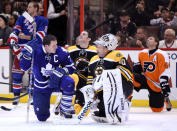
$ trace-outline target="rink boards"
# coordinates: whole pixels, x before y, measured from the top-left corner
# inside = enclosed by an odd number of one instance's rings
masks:
[[[11,65],[10,56],[10,52],[8,48],[0,48],[0,93],[0,97],[13,97],[12,93],[10,91],[11,86],[7,84],[1,84],[2,83],[11,83],[11,75],[10,70],[12,63]],[[172,100],[173,107],[177,107],[177,84],[176,86],[177,80],[177,49],[169,49],[171,50],[166,50],[170,58],[171,66],[170,68],[172,76],[172,87],[173,85],[172,91],[172,95],[170,95],[170,99]],[[138,93],[134,91],[133,95],[133,99],[132,106],[148,106],[148,93],[146,90],[142,90]],[[130,59],[134,62],[137,62],[138,60],[138,53],[142,50],[140,49],[134,49],[122,48],[120,49],[127,59],[129,55],[129,61]],[[56,98],[56,94],[54,93],[52,97],[51,101],[53,104]],[[22,98],[21,97],[21,102],[26,102],[28,97],[27,96]],[[1,100],[0,102],[2,102]]]

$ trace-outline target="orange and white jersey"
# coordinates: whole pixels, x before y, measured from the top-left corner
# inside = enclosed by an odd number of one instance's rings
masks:
[[[149,50],[147,49],[143,49],[139,54],[139,61],[141,64],[143,71],[144,75],[146,76],[147,82],[149,86],[152,90],[157,92],[161,92],[160,83],[160,77],[163,76],[168,76],[169,80],[171,78],[170,71],[170,63],[168,54],[166,52],[159,49],[156,50],[153,54],[149,55]]]

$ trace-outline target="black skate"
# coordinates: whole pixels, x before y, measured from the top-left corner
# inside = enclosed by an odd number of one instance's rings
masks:
[[[67,119],[71,119],[72,118],[72,114],[69,112],[65,112],[61,110],[60,111],[60,116],[61,116]]]
[[[108,123],[107,119],[106,118],[105,112],[94,111],[92,115],[91,114],[92,119],[99,123]]]
[[[18,105],[20,101],[20,99],[15,99],[12,103],[12,105]],[[19,95],[15,95],[14,98],[19,97]]]

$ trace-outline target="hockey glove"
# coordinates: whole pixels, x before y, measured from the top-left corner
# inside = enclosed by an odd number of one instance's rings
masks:
[[[15,32],[12,32],[9,37],[7,41],[7,44],[9,44],[10,48],[13,49],[13,47],[17,45],[18,39],[18,38]]]
[[[162,88],[162,92],[166,98],[167,97],[170,95],[168,94],[170,91],[170,89],[168,81],[168,77],[166,76],[161,76],[160,79],[161,83],[160,81],[161,90]]]
[[[29,60],[33,59],[32,58],[32,56],[33,50],[30,46],[26,45],[25,46],[22,50],[22,54],[24,59]]]
[[[143,72],[142,67],[140,62],[136,62],[138,63],[134,63],[133,68],[133,72],[136,73],[141,74]]]
[[[21,47],[17,44],[18,40],[18,38],[15,32],[12,32],[10,35],[10,36],[7,41],[7,43],[12,50],[13,54],[17,56],[19,59],[21,56],[21,51],[22,47]]]
[[[61,81],[62,78],[66,75],[66,71],[64,69],[57,67],[50,76],[49,87],[49,88],[53,88],[57,89],[58,88],[59,89]]]

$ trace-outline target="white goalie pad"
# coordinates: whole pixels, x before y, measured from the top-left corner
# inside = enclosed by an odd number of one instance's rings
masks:
[[[92,85],[95,91],[101,90],[103,87],[103,79],[102,75],[99,75],[93,80],[93,84]]]
[[[121,73],[119,69],[116,69],[112,70],[104,70],[101,76],[103,80],[103,100],[104,98],[105,111],[106,117],[109,123],[114,124],[123,123],[127,120],[129,108],[128,104],[129,104],[125,99],[123,92],[122,81]]]

